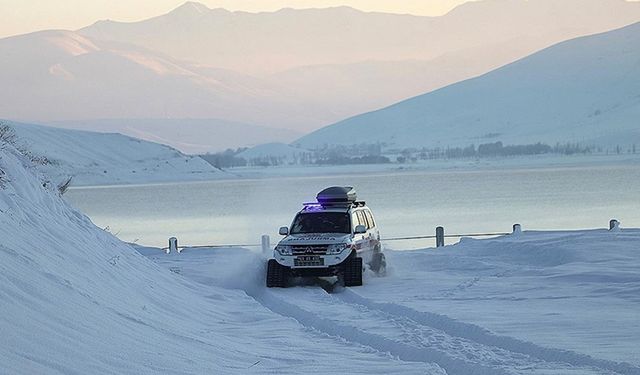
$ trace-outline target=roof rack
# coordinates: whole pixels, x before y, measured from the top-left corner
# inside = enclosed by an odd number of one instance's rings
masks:
[[[303,210],[307,211],[311,211],[320,210],[327,208],[335,208],[364,207],[367,203],[364,201],[357,201],[353,202],[307,202],[303,203]]]

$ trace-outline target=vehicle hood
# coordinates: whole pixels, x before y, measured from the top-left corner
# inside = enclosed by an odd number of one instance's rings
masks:
[[[319,234],[317,233],[315,234],[298,234],[290,235],[286,237],[279,242],[280,245],[302,245],[325,244],[336,244],[345,243],[350,241],[351,235],[342,233],[323,233]]]

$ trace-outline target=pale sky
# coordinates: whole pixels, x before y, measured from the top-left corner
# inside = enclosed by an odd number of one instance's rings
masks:
[[[98,20],[107,19],[122,21],[136,21],[166,13],[182,4],[186,0],[0,0],[0,38],[45,29],[67,29],[74,30],[91,24]],[[298,8],[325,7],[346,5],[366,11],[375,11],[421,15],[441,15],[468,0],[199,0],[210,8],[222,7],[231,10],[260,11],[271,11],[286,7]]]

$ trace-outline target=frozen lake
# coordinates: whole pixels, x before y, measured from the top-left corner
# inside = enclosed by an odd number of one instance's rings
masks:
[[[610,218],[617,218],[625,227],[640,227],[640,200],[637,195],[640,184],[640,165],[575,167],[465,171],[429,171],[347,176],[333,176],[245,179],[172,184],[75,188],[67,192],[65,198],[87,215],[100,227],[107,228],[123,240],[153,246],[166,246],[168,237],[177,236],[181,245],[258,244],[262,234],[270,234],[274,243],[278,238],[278,226],[288,225],[303,202],[313,201],[318,191],[330,185],[348,185],[356,187],[360,199],[365,200],[374,212],[384,238],[433,234],[437,225],[443,225],[447,233],[509,232],[513,223],[521,223],[524,230],[604,228]],[[433,246],[433,240],[386,243],[393,248],[415,248]]]

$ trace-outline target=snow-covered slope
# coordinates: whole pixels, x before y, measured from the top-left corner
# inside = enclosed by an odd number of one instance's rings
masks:
[[[102,185],[199,180],[220,178],[225,174],[198,157],[184,155],[171,147],[113,133],[98,133],[83,131],[61,129],[29,124],[6,122],[17,134],[17,144],[38,158],[47,158],[39,163],[38,169],[43,172],[55,183],[63,182],[67,177],[73,177],[73,185]]]
[[[402,362],[387,353],[376,352],[363,345],[354,345],[307,329],[293,320],[274,313],[241,291],[200,285],[156,265],[108,233],[96,227],[84,216],[71,208],[53,190],[43,187],[43,180],[35,175],[33,167],[10,146],[2,145],[0,152],[0,239],[0,295],[2,299],[0,306],[0,373],[21,375],[42,374],[227,374],[273,373],[292,374],[361,373],[426,374],[444,374],[436,365]],[[241,285],[254,277],[262,278],[262,263],[240,257],[227,267],[227,275]]]
[[[310,134],[295,142],[306,148],[318,147],[324,144],[343,144],[383,142],[396,147],[423,146],[431,147],[462,146],[499,141],[521,144],[541,141],[554,144],[558,142],[576,142],[626,146],[640,142],[640,129],[636,120],[640,115],[640,22],[618,30],[564,42],[480,77],[449,86],[439,90],[401,102],[393,106],[345,120]]]

